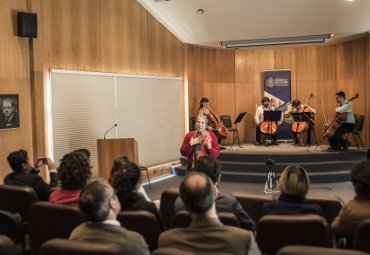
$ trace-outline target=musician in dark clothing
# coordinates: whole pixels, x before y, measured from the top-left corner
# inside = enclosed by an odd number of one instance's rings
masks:
[[[330,146],[329,150],[347,150],[350,145],[348,141],[343,138],[343,135],[350,132],[354,129],[355,123],[355,117],[353,113],[352,104],[346,101],[345,100],[345,93],[342,91],[340,91],[336,93],[336,100],[339,104],[339,106],[335,109],[336,113],[340,114],[344,113],[346,115],[344,121],[342,121],[341,126],[338,127],[335,132],[334,135],[328,138]]]
[[[54,163],[50,158],[43,159],[47,161],[44,163],[48,166],[50,178],[50,184],[47,184],[38,174],[39,170],[37,168],[33,168],[31,164],[26,150],[20,149],[22,150],[12,152],[8,155],[7,159],[9,164],[13,171],[13,173],[8,174],[4,179],[4,184],[30,186],[35,190],[38,195],[40,200],[48,200],[49,195],[51,187],[56,187],[58,183],[56,167]],[[37,159],[35,166],[40,167],[43,163],[42,159]]]

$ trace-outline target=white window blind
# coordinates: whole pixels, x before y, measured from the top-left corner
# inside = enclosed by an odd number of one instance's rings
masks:
[[[51,75],[51,124],[52,154],[57,163],[64,154],[79,148],[88,148],[92,154],[90,159],[95,177],[98,172],[96,139],[103,138],[104,133],[117,122],[118,126],[108,134],[106,138],[120,138],[133,137],[138,141],[140,165],[150,166],[175,160],[179,158],[179,152],[184,132],[183,99],[183,89],[182,80],[178,78],[173,78],[142,76],[118,75],[106,73],[98,73],[52,70]]]

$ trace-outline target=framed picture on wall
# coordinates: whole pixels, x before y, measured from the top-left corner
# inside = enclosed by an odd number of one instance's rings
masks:
[[[5,129],[18,128],[20,127],[19,106],[19,95],[17,94],[0,94],[0,108],[1,106],[0,115],[0,129]]]

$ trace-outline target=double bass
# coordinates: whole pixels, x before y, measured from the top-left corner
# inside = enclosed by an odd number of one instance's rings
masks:
[[[222,122],[217,117],[217,116],[208,105],[207,108],[209,111],[209,113],[207,115],[212,121],[214,123],[215,127],[215,129],[218,133],[221,139],[225,139],[230,133],[230,132]]]
[[[292,129],[291,127],[292,132],[297,133],[301,133],[308,128],[309,123],[307,121],[311,122],[311,123],[315,123],[315,121],[311,117],[306,121],[302,122],[300,122],[294,121],[292,124]],[[300,109],[299,109],[297,113],[304,113],[302,112],[310,113],[311,111],[310,107],[307,105],[314,99],[314,95],[311,93],[304,103],[304,107]]]
[[[323,137],[331,138],[335,133],[339,126],[340,127],[342,123],[342,122],[346,120],[347,115],[344,111],[344,113],[337,113],[337,112],[327,120],[323,130],[322,133]],[[356,99],[360,96],[359,95],[357,92],[354,96],[344,103],[345,104],[347,104]]]

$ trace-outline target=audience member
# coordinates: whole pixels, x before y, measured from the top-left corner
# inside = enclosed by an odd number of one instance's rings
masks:
[[[180,228],[167,231],[161,234],[159,238],[159,247],[170,247],[188,251],[209,253],[213,252],[233,254],[261,254],[253,237],[253,233],[239,228],[229,226],[225,226],[220,222],[216,213],[215,201],[216,191],[213,183],[205,174],[197,172],[192,172],[183,179],[180,185],[180,196],[184,204],[186,210],[188,210],[192,218],[192,224],[187,228]]]
[[[163,229],[164,229],[160,215],[157,208],[155,204],[146,200],[143,195],[137,192],[141,185],[140,183],[141,171],[139,167],[135,163],[131,162],[127,162],[120,171],[115,171],[111,177],[111,184],[115,190],[122,207],[121,209],[125,211],[128,210],[143,210],[148,211],[154,214]]]
[[[212,181],[216,191],[216,200],[215,200],[217,212],[230,212],[234,214],[239,220],[242,228],[254,231],[255,229],[255,223],[246,212],[245,212],[240,203],[235,197],[225,194],[220,193],[219,189],[221,178],[221,174],[220,165],[219,161],[215,158],[207,155],[208,156],[201,156],[198,161],[195,171],[201,172],[207,175]],[[184,206],[181,199],[179,198],[175,201],[174,212],[175,215],[180,211],[184,209]]]
[[[354,166],[351,173],[351,181],[354,187],[356,194],[353,200],[351,200],[344,205],[339,214],[332,223],[331,227],[334,233],[339,237],[345,237],[349,238],[354,236],[357,227],[361,222],[366,219],[370,219],[370,161],[368,160]]]
[[[89,161],[90,159],[91,154],[89,150],[84,148],[79,148],[81,149],[77,149],[73,151],[76,152],[84,154],[87,158]]]
[[[274,201],[270,202],[266,202],[263,207],[263,214],[314,214],[323,215],[322,208],[317,204],[308,202],[305,198],[308,192],[309,188],[309,178],[306,171],[302,166],[295,165],[291,165],[285,168],[279,180],[280,195],[278,199]]]
[[[88,184],[81,190],[79,201],[79,207],[88,222],[83,223],[73,230],[70,236],[70,240],[107,243],[115,243],[121,246],[123,255],[136,255],[149,254],[148,247],[142,236],[135,232],[130,231],[121,226],[119,222],[116,219],[117,215],[120,210],[120,203],[112,188],[108,183],[98,180]]]
[[[13,172],[4,177],[4,184],[17,185],[23,185],[32,187],[38,195],[40,200],[48,200],[49,195],[51,187],[56,187],[58,183],[56,167],[53,161],[49,158],[41,158],[36,161],[35,168],[33,168],[30,162],[30,159],[26,150],[20,149],[19,151],[15,151],[10,153],[7,158],[9,164]],[[44,164],[48,166],[50,180],[50,184],[47,184],[38,174],[40,170],[36,169]]]
[[[60,204],[68,204],[76,206],[78,205],[78,200],[81,189],[86,185],[87,181],[91,176],[91,167],[86,153],[82,152],[75,151],[64,155],[61,161],[58,170],[58,176],[62,186],[58,188],[50,195],[49,200],[50,202]]]
[[[124,168],[126,163],[130,162],[130,161],[127,156],[122,156],[114,160],[109,179],[109,182],[112,186],[112,179],[114,175],[114,173],[119,172],[121,172]],[[141,184],[137,191],[142,195],[144,196],[145,200],[150,201],[151,201]]]

